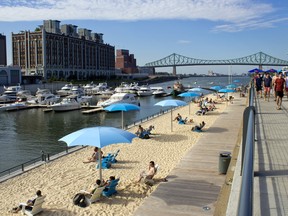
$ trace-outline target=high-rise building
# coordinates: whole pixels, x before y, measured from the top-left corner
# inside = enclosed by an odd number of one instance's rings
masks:
[[[1,34],[0,35],[0,65],[7,65],[7,61],[6,46],[6,36]]]
[[[103,42],[103,33],[91,33],[91,30],[85,29],[79,29],[77,33],[77,26],[73,25],[64,25],[60,26],[60,21],[56,20],[44,20],[42,25],[33,32],[27,31],[23,31],[17,34],[12,33],[13,65],[19,65],[23,75],[42,75],[46,80],[52,77],[68,79],[66,78],[81,79],[88,79],[89,77],[110,76],[115,74],[115,47]]]
[[[124,73],[130,74],[134,73],[137,73],[138,71],[138,69],[136,63],[136,59],[135,59],[133,54],[129,54],[129,50],[121,49],[120,49],[116,51],[116,62],[115,66],[116,68],[121,70],[123,74]]]

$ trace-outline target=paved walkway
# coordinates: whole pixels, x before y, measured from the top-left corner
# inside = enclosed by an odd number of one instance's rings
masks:
[[[254,188],[254,216],[282,215],[280,216],[288,215],[288,134],[287,130],[288,120],[288,101],[286,97],[283,100],[283,105],[282,110],[276,110],[276,104],[273,99],[268,102],[261,99],[256,99],[256,139],[257,139],[255,147],[255,164],[254,171],[255,169]]]
[[[223,151],[232,152],[236,144],[239,132],[242,124],[243,112],[246,106],[246,98],[235,98],[234,104],[228,104],[226,109],[219,117],[210,128],[205,131],[203,135],[199,140],[184,157],[176,167],[169,174],[167,183],[161,183],[157,188],[134,213],[135,216],[157,216],[161,215],[170,216],[187,216],[193,215],[197,216],[206,215],[214,215],[215,205],[222,186],[225,182],[225,175],[220,175],[218,169],[219,157],[219,153]]]

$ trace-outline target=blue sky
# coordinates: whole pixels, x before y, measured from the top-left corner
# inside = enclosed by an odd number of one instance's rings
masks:
[[[62,24],[73,24],[81,28],[86,28],[95,32],[104,34],[104,42],[114,46],[118,49],[128,49],[135,57],[139,66],[158,60],[174,53],[193,58],[215,60],[233,59],[250,55],[261,51],[278,58],[288,60],[288,49],[287,45],[288,31],[288,0],[132,0],[0,0],[0,33],[7,35],[7,49],[8,64],[12,63],[11,56],[11,32],[17,33],[22,30],[28,30],[32,31],[46,19],[60,20]],[[177,73],[205,73],[209,70],[219,73],[242,73],[255,67],[253,66],[212,66],[192,67],[177,67]],[[162,68],[157,70],[171,72],[172,68]]]

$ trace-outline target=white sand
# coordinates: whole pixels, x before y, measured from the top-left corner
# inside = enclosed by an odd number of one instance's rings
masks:
[[[95,168],[95,163],[85,164],[81,162],[93,154],[93,147],[89,147],[48,163],[44,165],[0,184],[0,215],[14,215],[7,212],[12,208],[17,206],[19,202],[24,202],[33,196],[39,188],[46,197],[44,205],[44,211],[39,215],[97,215],[119,215],[127,216],[131,215],[147,196],[157,188],[157,185],[166,183],[158,181],[154,186],[150,187],[140,183],[135,183],[141,170],[147,169],[148,164],[151,160],[160,165],[159,171],[155,177],[156,181],[167,176],[169,182],[169,173],[178,163],[185,154],[202,135],[201,133],[191,132],[191,127],[203,121],[207,122],[205,128],[209,128],[223,110],[227,107],[226,103],[216,104],[217,109],[203,116],[197,116],[194,114],[198,109],[196,104],[191,104],[191,114],[188,115],[189,106],[185,106],[173,111],[173,119],[179,111],[183,118],[187,116],[194,119],[194,123],[189,123],[183,126],[173,121],[173,132],[171,132],[171,115],[168,113],[152,120],[141,124],[145,129],[150,125],[154,125],[155,129],[152,133],[151,139],[146,140],[135,138],[131,144],[117,144],[108,146],[102,149],[105,154],[121,149],[117,158],[118,162],[112,165],[110,169],[103,170],[103,178],[106,179],[113,175],[121,178],[117,188],[118,194],[108,198],[104,197],[100,201],[85,208],[81,208],[73,205],[72,199],[76,193],[83,189],[89,189],[99,177],[99,170]],[[136,127],[129,131],[136,132]]]

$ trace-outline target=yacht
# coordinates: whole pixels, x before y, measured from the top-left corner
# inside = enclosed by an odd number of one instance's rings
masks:
[[[151,86],[152,91],[153,89],[152,95],[154,95],[156,97],[161,97],[167,94],[165,90],[161,87],[154,87],[152,88]]]
[[[92,90],[92,94],[96,95],[100,94],[100,92],[104,91],[108,89],[109,89],[109,88],[106,82],[102,82],[104,83],[99,83],[98,85],[91,89]]]
[[[60,96],[58,95],[53,94],[49,89],[42,89],[38,88],[38,91],[37,89],[36,93],[35,97],[34,97],[27,101],[28,103],[33,104],[48,105],[59,102],[60,100]]]
[[[71,92],[73,86],[70,82],[70,84],[65,84],[65,86],[63,86],[60,90],[56,91],[59,96],[67,96],[72,93]]]
[[[102,101],[98,101],[97,106],[100,107],[105,107],[113,104],[120,103],[129,103],[134,104],[140,106],[140,105],[139,101],[135,98],[135,94],[125,93],[114,93],[109,99]]]
[[[21,86],[19,85],[15,86],[11,86],[7,87],[4,86],[5,91],[3,93],[0,97],[0,102],[15,102],[17,98],[17,93],[22,90]]]
[[[137,90],[137,95],[141,97],[142,96],[151,96],[153,92],[149,86],[140,86],[138,92]]]
[[[137,94],[138,89],[139,91],[138,83],[133,83],[129,84],[125,82],[123,82],[119,85],[121,86],[116,87],[115,90],[116,93],[126,93]]]
[[[29,107],[25,101],[22,101],[20,100],[13,103],[9,104],[6,104],[0,107],[0,111],[14,111],[28,108]]]
[[[58,112],[68,111],[81,109],[81,104],[75,100],[76,99],[69,97],[65,97],[67,98],[63,98],[63,100],[61,102],[57,103],[54,104],[49,107],[53,110],[53,111]]]

